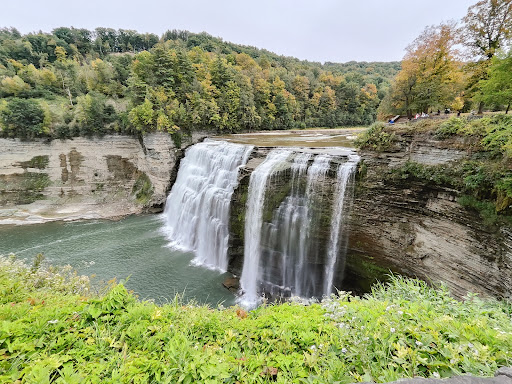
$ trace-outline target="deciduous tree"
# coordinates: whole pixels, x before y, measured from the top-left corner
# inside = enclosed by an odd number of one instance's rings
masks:
[[[463,19],[463,24],[459,31],[460,39],[467,49],[467,53],[472,61],[465,68],[467,75],[468,82],[466,87],[468,90],[467,95],[476,97],[479,102],[479,113],[483,112],[484,103],[485,97],[479,96],[480,90],[479,85],[481,79],[486,79],[490,64],[489,60],[494,56],[497,51],[505,45],[512,36],[512,0],[482,0],[469,8],[467,14]]]
[[[16,137],[27,138],[37,137],[43,134],[45,115],[44,111],[36,101],[17,98],[13,98],[4,105],[0,110],[0,122],[4,131],[9,135]]]
[[[512,49],[508,54],[502,57],[497,55],[492,58],[492,62],[488,74],[488,78],[480,82],[481,95],[479,96],[487,103],[491,103],[506,106],[506,114],[509,110],[512,102]]]
[[[457,53],[454,48],[455,42],[454,25],[450,23],[426,28],[422,34],[407,48],[407,52],[402,62],[402,70],[397,74],[390,93],[391,105],[399,111],[404,112],[411,118],[413,111],[422,112],[427,112],[430,107],[450,106],[456,98],[461,96],[463,88],[461,65],[457,58]]]
[[[467,14],[463,19],[463,24],[459,32],[463,43],[469,49],[469,53],[476,57],[490,59],[506,42],[512,35],[512,0],[482,0],[469,8]]]

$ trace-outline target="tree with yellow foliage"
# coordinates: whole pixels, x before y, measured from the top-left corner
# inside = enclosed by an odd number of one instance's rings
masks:
[[[461,97],[463,90],[463,79],[460,62],[457,58],[457,53],[454,48],[455,40],[455,30],[454,25],[450,23],[426,28],[422,34],[407,48],[407,52],[402,62],[402,68],[395,78],[389,95],[392,107],[398,112],[405,113],[410,117],[416,112],[428,112],[429,108],[449,107],[453,104],[457,97]]]

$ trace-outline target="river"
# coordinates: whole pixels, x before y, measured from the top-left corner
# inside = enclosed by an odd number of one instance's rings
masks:
[[[105,221],[55,222],[35,225],[15,226],[0,226],[0,255],[16,254],[17,258],[26,259],[29,264],[38,253],[43,253],[46,261],[54,265],[72,265],[80,274],[95,275],[93,280],[96,284],[115,278],[119,281],[127,279],[126,287],[132,290],[142,299],[153,299],[160,304],[173,299],[176,294],[182,294],[186,301],[193,299],[200,303],[207,303],[215,307],[220,303],[226,306],[234,304],[234,295],[221,285],[227,275],[190,264],[194,254],[174,250],[167,247],[168,241],[162,231],[161,216],[142,215],[129,217],[119,221]]]

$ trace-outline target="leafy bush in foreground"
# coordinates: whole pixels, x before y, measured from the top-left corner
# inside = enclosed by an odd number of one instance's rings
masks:
[[[490,377],[497,368],[512,364],[512,307],[506,302],[484,301],[472,296],[465,302],[454,301],[444,288],[432,289],[422,282],[394,277],[389,285],[374,287],[372,294],[360,299],[344,293],[307,307],[298,302],[261,307],[249,313],[240,308],[214,308],[184,304],[178,299],[162,307],[150,302],[139,302],[121,285],[114,285],[107,294],[99,297],[84,296],[84,291],[74,293],[77,277],[69,276],[70,289],[66,292],[54,292],[47,283],[39,287],[31,275],[48,273],[36,265],[32,269],[5,258],[0,259],[0,382],[49,383],[150,383],[237,383],[279,382],[316,383],[343,383],[372,380],[383,382],[411,376],[442,377],[465,373]]]

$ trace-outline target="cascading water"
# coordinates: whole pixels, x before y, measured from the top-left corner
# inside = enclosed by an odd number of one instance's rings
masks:
[[[321,219],[324,214],[322,210],[325,191],[325,184],[328,172],[329,172],[332,158],[327,155],[317,155],[307,173],[306,195],[308,212],[304,225],[299,229],[304,240],[302,244],[304,250],[299,261],[298,265],[300,273],[295,283],[295,288],[290,291],[295,295],[309,297],[321,295],[320,291],[321,279],[318,275],[318,271],[322,265],[322,255],[323,251],[322,244],[319,244],[320,232],[322,230]],[[293,259],[288,262],[293,265]]]
[[[350,179],[354,176],[355,170],[360,159],[360,157],[354,154],[349,156],[348,161],[338,167],[337,176],[336,195],[336,199],[334,203],[328,251],[328,262],[325,266],[325,277],[324,294],[329,295],[335,287],[333,285],[335,271],[340,269],[344,271],[344,265],[340,268],[336,268],[336,264],[340,262],[345,262],[344,258],[339,261],[339,253],[345,254],[347,246],[347,231],[343,231],[343,221],[346,216],[347,211],[349,211],[351,201],[346,202],[347,188],[351,187]]]
[[[248,308],[257,305],[263,292],[284,296],[318,297],[329,294],[340,281],[343,271],[347,239],[344,221],[350,207],[351,182],[359,157],[353,153],[321,154],[291,148],[272,150],[250,175],[246,205],[244,232],[244,258],[240,283],[242,295],[239,301]],[[166,231],[172,247],[194,251],[196,264],[223,271],[228,269],[228,252],[231,198],[238,183],[239,169],[247,164],[254,147],[220,141],[205,141],[188,149],[181,163],[177,179],[168,197],[164,214]]]
[[[314,240],[318,238],[319,220],[318,208],[322,196],[319,190],[323,183],[330,168],[330,156],[314,156],[309,153],[300,153],[295,156],[291,165],[291,192],[282,202],[275,212],[270,223],[263,223],[263,240],[261,246],[262,257],[265,261],[261,263],[261,280],[273,285],[280,293],[289,292],[301,296],[313,296],[318,290],[314,288],[319,284],[315,281],[315,274],[310,270],[321,261],[319,256],[320,250]]]
[[[241,299],[241,303],[247,306],[255,305],[259,302],[258,281],[259,275],[261,231],[263,220],[263,209],[266,189],[268,180],[271,176],[281,164],[285,163],[286,159],[293,153],[289,150],[273,150],[268,155],[264,162],[258,166],[250,176],[249,189],[249,194],[246,207],[244,257],[244,264],[240,282],[241,288],[244,293]]]
[[[292,255],[296,255],[299,260],[303,260],[307,251],[305,247],[306,239],[306,231],[299,232],[297,229],[307,228],[308,214],[307,200],[304,195],[304,188],[303,177],[308,169],[309,163],[313,157],[310,153],[299,153],[294,157],[291,167],[291,176],[290,180],[291,188],[290,195],[285,198],[274,214],[271,223],[263,223],[263,240],[261,246],[262,255],[268,263],[262,263],[261,279],[265,281],[272,281],[283,290],[300,280],[301,268],[289,265],[288,261]],[[278,273],[273,273],[274,269]]]
[[[346,251],[346,232],[343,227],[343,219],[349,207],[345,197],[349,189],[350,180],[359,159],[355,154],[350,154],[347,162],[338,156],[275,150],[270,153],[265,161],[255,169],[250,179],[246,215],[244,264],[241,279],[241,289],[243,294],[239,302],[246,306],[256,306],[261,296],[261,287],[273,294],[275,290],[280,295],[296,295],[306,297],[318,297],[328,294],[332,291],[335,275],[343,261],[338,256]],[[331,224],[328,236],[324,234],[329,226],[326,221]],[[328,178],[335,179],[334,185]]]
[[[189,148],[184,159],[182,160],[176,181],[168,197],[164,213],[165,225],[164,229],[172,247],[195,252],[195,263],[211,268],[226,271],[228,265],[227,256],[229,229],[229,211],[232,194],[238,183],[238,171],[240,167],[245,165],[254,147],[250,146],[217,141],[206,140]]]

